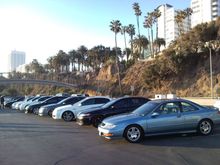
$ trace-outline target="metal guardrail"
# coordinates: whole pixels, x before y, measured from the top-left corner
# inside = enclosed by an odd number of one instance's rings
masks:
[[[62,87],[76,88],[79,86],[75,84],[72,84],[60,82],[48,80],[34,80],[30,79],[32,80],[28,79],[6,79],[4,80],[0,80],[0,84],[6,85],[11,84],[33,84],[48,85],[52,85]]]

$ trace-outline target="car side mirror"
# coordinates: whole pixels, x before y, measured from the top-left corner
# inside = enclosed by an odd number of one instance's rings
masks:
[[[153,118],[157,118],[155,117],[159,116],[159,113],[155,112],[150,116]]]

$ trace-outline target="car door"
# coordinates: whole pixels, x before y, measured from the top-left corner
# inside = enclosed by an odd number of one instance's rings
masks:
[[[148,132],[155,133],[160,133],[173,132],[181,130],[183,130],[184,126],[184,119],[182,115],[180,109],[181,111],[180,103],[178,102],[166,102],[159,106],[156,110],[149,114],[149,118],[147,120],[147,124]]]
[[[198,115],[198,113],[199,109],[195,106],[194,105],[187,102],[181,102],[181,107],[182,115],[184,118],[184,129],[187,130],[191,130],[196,128],[198,124],[198,122],[200,119],[200,115]]]

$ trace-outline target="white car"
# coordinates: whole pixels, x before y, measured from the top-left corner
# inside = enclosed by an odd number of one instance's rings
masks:
[[[216,100],[215,104],[213,105],[214,107],[219,109],[220,111],[220,100]]]
[[[89,108],[97,107],[101,106],[106,103],[110,101],[111,99],[109,97],[99,96],[95,96],[93,97],[88,97],[72,105],[60,106],[62,107],[55,108],[52,114],[52,118],[55,119],[63,119],[65,121],[71,121],[75,119],[79,111],[82,112],[83,110],[87,110]]]

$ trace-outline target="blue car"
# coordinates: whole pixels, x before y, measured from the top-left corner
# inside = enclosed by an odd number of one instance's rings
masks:
[[[208,135],[212,133],[214,125],[219,124],[220,122],[220,112],[217,110],[202,106],[190,101],[181,99],[174,99],[172,100],[156,100],[150,101],[130,113],[114,116],[104,119],[102,123],[98,126],[99,135],[109,139],[124,137],[128,141],[132,143],[136,143],[141,141],[144,136],[160,135],[165,134],[186,133],[197,132],[203,135]]]

